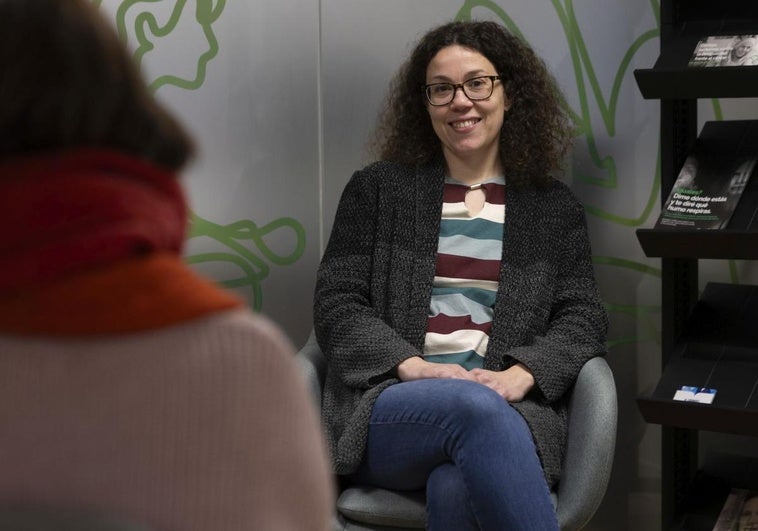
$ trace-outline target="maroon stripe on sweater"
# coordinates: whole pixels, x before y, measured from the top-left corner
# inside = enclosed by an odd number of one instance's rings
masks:
[[[448,203],[455,203],[464,201],[466,193],[470,188],[469,186],[446,183],[444,187],[443,202]],[[486,199],[487,203],[500,205],[505,204],[505,186],[501,184],[489,183],[482,185],[486,192]]]
[[[453,278],[498,281],[500,270],[500,260],[486,260],[469,257],[458,256],[440,253],[437,258],[436,270],[435,272],[437,276]]]
[[[479,324],[472,321],[470,316],[449,316],[442,313],[428,319],[427,333],[449,334],[461,330],[479,330],[489,335],[492,326],[492,322],[488,322]]]

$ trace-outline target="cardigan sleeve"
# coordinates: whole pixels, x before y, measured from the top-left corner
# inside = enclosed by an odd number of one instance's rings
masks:
[[[394,375],[394,367],[403,360],[421,353],[384,321],[378,309],[373,306],[374,291],[382,288],[373,269],[376,253],[381,251],[377,235],[379,216],[387,214],[380,205],[380,188],[381,172],[370,167],[354,174],[346,186],[341,197],[332,231],[318,270],[314,302],[314,327],[319,344],[329,363],[329,369],[335,371],[347,386],[365,389]]]
[[[513,348],[506,352],[506,366],[520,361],[530,369],[535,379],[535,391],[550,402],[560,399],[573,385],[584,363],[593,357],[606,354],[605,340],[608,323],[607,314],[599,296],[591,259],[591,250],[584,209],[566,187],[563,200],[552,207],[562,212],[550,226],[549,242],[560,251],[552,253],[556,275],[546,328],[536,333],[531,343]]]

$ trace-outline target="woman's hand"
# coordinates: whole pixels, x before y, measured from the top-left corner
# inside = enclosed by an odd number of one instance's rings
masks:
[[[499,372],[482,369],[474,369],[469,373],[480,383],[494,390],[509,402],[520,402],[532,388],[535,383],[534,377],[527,367],[520,363],[509,368]]]
[[[461,366],[456,364],[433,363],[423,360],[420,356],[415,356],[402,361],[397,367],[397,373],[400,380],[405,381],[433,378],[462,379],[476,381],[472,373]]]

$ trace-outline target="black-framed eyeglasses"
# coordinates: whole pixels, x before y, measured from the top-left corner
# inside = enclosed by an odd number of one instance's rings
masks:
[[[502,77],[498,75],[490,75],[486,76],[479,76],[466,80],[462,83],[457,84],[451,83],[435,83],[424,85],[424,90],[429,103],[434,106],[441,106],[449,104],[455,97],[456,89],[461,88],[468,99],[474,101],[486,100],[491,96],[494,90],[494,83]]]

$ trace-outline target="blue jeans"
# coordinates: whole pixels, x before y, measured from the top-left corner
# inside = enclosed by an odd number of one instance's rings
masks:
[[[356,482],[394,490],[427,490],[427,529],[432,530],[536,531],[559,529],[548,488],[529,428],[519,413],[496,392],[476,382],[451,379],[426,379],[392,385],[380,394],[373,408],[364,460],[351,479]]]

